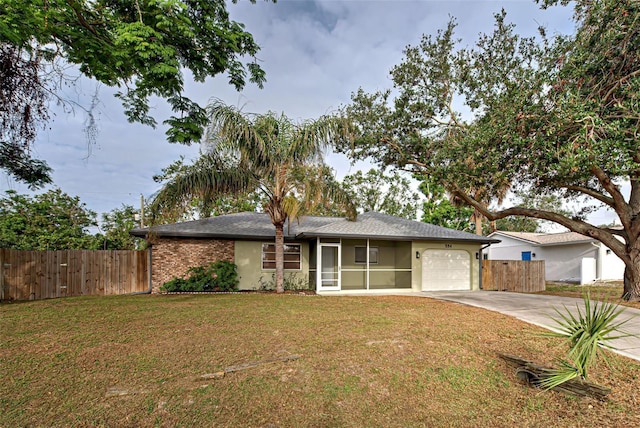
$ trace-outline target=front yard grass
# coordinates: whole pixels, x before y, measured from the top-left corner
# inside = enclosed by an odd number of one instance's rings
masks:
[[[591,285],[580,285],[552,282],[547,282],[546,287],[546,291],[535,294],[557,295],[560,296],[581,298],[588,292],[592,300],[605,301],[621,305],[640,309],[640,302],[630,302],[624,301],[621,297],[623,294],[623,282],[598,283]]]
[[[489,426],[494,427],[639,426],[637,404],[640,400],[640,366],[632,360],[610,353],[610,366],[600,364],[593,372],[592,380],[613,390],[606,402],[531,389],[517,382],[513,371],[495,353],[509,353],[547,365],[566,352],[566,344],[557,339],[539,337],[540,329],[500,314],[456,304],[415,297],[327,297],[247,293],[239,295],[135,296],[72,298],[0,305],[0,426],[163,426],[298,427]],[[200,375],[217,372],[226,367],[288,355],[302,355],[298,360],[265,364],[228,374],[220,379],[199,379]]]

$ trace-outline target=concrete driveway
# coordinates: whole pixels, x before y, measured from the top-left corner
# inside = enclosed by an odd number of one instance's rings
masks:
[[[478,307],[512,316],[523,321],[553,330],[554,323],[550,316],[557,317],[556,308],[561,311],[565,311],[564,306],[576,314],[576,304],[584,311],[584,304],[582,299],[554,296],[492,291],[456,291],[454,292],[420,292],[421,296]],[[640,310],[631,308],[625,308],[624,312],[620,315],[619,320],[628,320],[623,328],[626,332],[636,335],[628,337],[617,339],[610,343],[617,348],[617,353],[631,358],[640,361]]]

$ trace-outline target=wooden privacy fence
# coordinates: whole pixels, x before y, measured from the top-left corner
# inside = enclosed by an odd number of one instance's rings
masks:
[[[149,251],[137,251],[111,250],[103,251],[81,250],[41,251],[24,251],[0,249],[0,300],[34,300],[69,296],[92,295],[113,295],[147,291],[149,286]]]
[[[484,260],[482,268],[482,286],[483,290],[496,291],[527,292],[535,292],[546,290],[545,279],[545,265],[544,260],[538,261],[502,260]]]

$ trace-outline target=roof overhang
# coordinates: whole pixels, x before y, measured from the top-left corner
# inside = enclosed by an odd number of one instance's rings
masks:
[[[137,230],[131,230],[130,234],[139,238],[148,239],[156,237],[159,238],[181,238],[204,239],[219,239],[242,240],[275,240],[275,234],[266,235],[261,235],[257,234],[253,235],[240,235],[236,234],[214,233],[181,232],[159,231],[152,231],[150,234],[148,230],[143,231]],[[290,235],[285,235],[284,239],[288,241],[296,239],[298,238]]]
[[[599,241],[595,239],[583,239],[585,240],[574,241],[556,242],[539,244],[539,246],[544,247],[557,246],[570,245],[591,244]]]
[[[586,244],[596,242],[598,241],[594,238],[587,238],[578,240],[574,240],[557,242],[551,242],[547,243],[534,241],[521,237],[516,236],[506,233],[501,233],[500,231],[496,231],[489,235],[489,237],[496,235],[520,241],[533,246],[542,247],[557,246]]]
[[[320,238],[335,239],[362,239],[396,241],[429,241],[460,242],[484,244],[492,244],[501,242],[500,240],[491,238],[477,239],[434,237],[384,235],[378,236],[372,235],[350,234],[312,233],[304,232],[295,236],[285,235],[284,239],[288,241],[297,240],[307,240]],[[149,229],[135,229],[130,231],[130,235],[146,239],[150,237],[167,238],[217,239],[248,240],[271,240],[275,239],[275,234],[263,235],[245,235],[218,233],[203,233],[171,231],[149,231]]]
[[[502,242],[500,240],[491,238],[477,239],[456,238],[436,237],[430,237],[391,235],[380,235],[376,236],[372,235],[352,234],[311,233],[307,232],[297,234],[296,238],[301,239],[329,238],[338,239],[364,239],[377,240],[400,241],[435,241],[458,242],[465,242],[483,244],[490,244]]]
[[[501,231],[497,231],[490,234],[489,237],[496,235],[503,236],[501,237],[512,239],[536,246],[542,245],[538,242],[526,239],[526,238],[519,237],[504,233],[499,232]]]

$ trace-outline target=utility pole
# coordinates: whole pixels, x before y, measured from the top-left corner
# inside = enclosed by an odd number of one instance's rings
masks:
[[[140,194],[140,228],[144,228],[144,198],[142,194]]]

